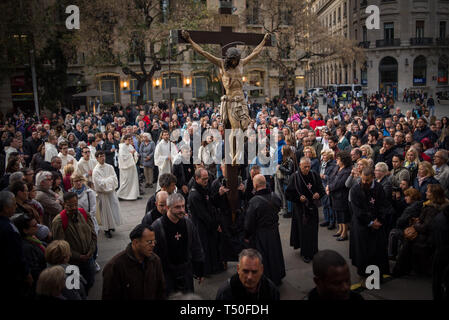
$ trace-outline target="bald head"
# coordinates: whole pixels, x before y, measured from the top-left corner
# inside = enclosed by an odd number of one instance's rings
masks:
[[[253,185],[255,190],[258,191],[266,188],[266,180],[264,176],[260,174],[258,174],[254,176],[253,181]]]
[[[156,202],[166,202],[167,199],[169,194],[168,193],[168,192],[162,190],[160,191],[156,194]]]

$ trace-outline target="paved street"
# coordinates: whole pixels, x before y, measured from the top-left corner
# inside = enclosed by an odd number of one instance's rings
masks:
[[[286,300],[302,299],[314,286],[313,281],[312,264],[305,264],[299,256],[299,250],[294,250],[289,246],[290,228],[291,219],[280,218],[280,230],[287,276],[283,279],[283,283],[280,287],[281,299]],[[103,267],[115,254],[124,249],[129,242],[129,233],[133,227],[141,221],[150,192],[148,192],[141,201],[120,201],[121,211],[124,218],[124,224],[117,229],[112,239],[105,238],[104,234],[100,233],[98,242],[99,252],[98,263]],[[381,290],[362,291],[362,295],[367,299],[373,300],[386,299],[431,299],[431,279],[422,279],[414,277],[400,279],[394,279],[381,285]],[[196,285],[196,293],[205,299],[214,299],[219,286],[236,271],[236,263],[229,263],[227,271],[208,278],[200,285]],[[319,235],[319,249],[335,249],[349,261],[349,241],[337,242],[332,235],[335,231],[330,231],[325,228],[320,228]],[[90,299],[101,299],[102,276],[100,271],[96,277],[96,282],[89,296]],[[358,283],[358,277],[355,269],[351,267],[352,284]]]
[[[302,299],[314,286],[313,281],[312,264],[305,264],[299,256],[299,250],[293,250],[289,245],[291,219],[280,218],[280,230],[287,275],[280,287],[281,299]],[[121,211],[124,218],[124,225],[118,227],[112,239],[105,238],[104,234],[100,233],[98,242],[99,252],[98,262],[103,267],[115,254],[124,249],[129,242],[129,233],[135,225],[139,223],[143,216],[147,200],[154,191],[147,189],[147,193],[141,201],[120,201]],[[390,279],[381,285],[381,290],[361,291],[364,297],[371,300],[394,299],[399,300],[432,299],[431,284],[431,278],[419,278],[415,276],[411,276],[400,279]],[[200,285],[196,285],[196,293],[205,299],[214,299],[218,288],[236,271],[236,263],[229,263],[227,271],[208,278]],[[329,231],[325,228],[320,228],[319,235],[319,249],[335,249],[349,261],[349,241],[337,242],[332,235],[334,231]],[[102,276],[100,271],[97,275],[95,285],[90,294],[90,299],[101,299]],[[436,114],[438,118],[449,114],[449,105],[436,105]],[[351,267],[352,284],[358,284],[358,277],[355,269]],[[400,102],[396,104],[404,112],[412,107],[408,104]],[[321,112],[326,112],[323,104],[320,108]]]

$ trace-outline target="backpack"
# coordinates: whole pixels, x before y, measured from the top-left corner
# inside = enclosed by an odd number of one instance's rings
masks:
[[[66,211],[67,210],[63,210],[60,214],[62,223],[63,230],[65,231],[68,225],[68,217]],[[88,222],[88,217],[86,211],[82,208],[78,208],[79,211],[83,216],[86,222]]]

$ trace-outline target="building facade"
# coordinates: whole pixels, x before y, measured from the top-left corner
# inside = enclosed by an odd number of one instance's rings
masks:
[[[308,77],[308,86],[325,86],[330,84],[347,83],[361,83],[367,93],[384,92],[393,94],[400,98],[405,90],[423,91],[432,94],[449,90],[448,76],[449,60],[449,0],[318,0],[313,3],[316,7],[315,11],[323,24],[329,26],[329,32],[342,32],[364,49],[366,56],[366,62],[362,64],[354,61],[353,65],[343,66],[336,61],[321,59],[315,60]],[[366,13],[366,8],[371,5],[379,7],[380,29],[367,29],[366,20],[372,12]],[[342,13],[341,23],[339,17],[340,9]],[[343,17],[343,12],[347,12],[347,17]]]
[[[219,81],[213,69],[211,64],[192,50],[189,50],[170,60],[170,67],[168,58],[161,61],[162,69],[156,72],[151,83],[147,82],[143,89],[143,102],[156,102],[169,99],[169,86],[171,90],[171,96],[174,101],[183,101],[187,103],[206,101],[205,97],[208,93],[211,86],[217,86]],[[73,109],[90,104],[89,100],[83,99],[73,99],[72,95],[81,91],[93,89],[113,93],[99,98],[100,102],[104,104],[119,104],[126,106],[137,101],[137,80],[130,76],[123,73],[121,68],[116,66],[98,66],[94,68],[87,66],[85,57],[82,52],[76,52],[69,61],[67,90],[65,104]],[[283,85],[278,72],[267,60],[260,56],[245,67],[243,81],[251,101],[261,103],[267,98],[271,99],[280,95],[280,89]],[[245,32],[264,33],[257,7],[254,7],[254,1],[226,0],[228,1],[207,0],[207,7],[211,14],[217,14],[220,5],[230,5],[234,7],[233,14],[239,17],[236,24],[232,26],[234,32]],[[4,81],[0,89],[1,109],[5,111],[11,108],[14,104],[12,100],[11,85]],[[298,70],[294,83],[290,83],[291,91],[297,93],[305,89],[304,73]],[[131,56],[129,64],[130,69],[139,73],[140,67],[138,60],[133,61]],[[31,97],[25,108],[34,110],[34,105]],[[174,46],[175,53],[181,51],[185,45]],[[168,7],[171,0],[163,0],[160,5]],[[147,71],[151,68],[150,60],[145,65]],[[217,25],[213,28],[218,31],[221,25]],[[251,51],[255,47],[248,47],[246,52]]]

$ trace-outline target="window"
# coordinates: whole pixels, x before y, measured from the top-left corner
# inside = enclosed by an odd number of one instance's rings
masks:
[[[363,34],[363,36],[362,34],[363,40],[364,42],[368,41],[367,38],[367,30],[366,26],[363,26],[362,30]]]
[[[355,29],[355,33],[354,34],[356,42],[358,39],[358,31],[359,30]]]
[[[417,21],[416,22],[416,38],[423,38],[424,36],[424,21],[420,20],[419,20]]]
[[[166,23],[168,20],[169,13],[170,1],[168,0],[160,0],[161,19],[162,24],[163,23]]]
[[[118,77],[110,76],[105,76],[100,79],[99,83],[99,87],[100,91],[104,91],[109,92],[114,94],[112,95],[107,95],[100,97],[101,102],[104,104],[110,104],[119,102],[119,93],[120,91]]]
[[[414,61],[413,68],[413,85],[416,86],[425,86],[426,84],[426,72],[427,67],[426,58],[422,55],[417,57]]]
[[[336,11],[334,11],[333,16],[333,25],[336,25]]]
[[[439,39],[445,39],[446,37],[446,23],[447,25],[446,21],[440,21],[439,34]]]
[[[208,92],[208,81],[206,76],[204,75],[198,74],[200,75],[195,75],[193,78],[193,97],[198,98],[200,98],[206,96]]]
[[[384,23],[384,39],[387,40],[393,40],[394,38],[394,23],[392,22],[388,22],[390,23]]]
[[[440,57],[438,65],[438,84],[448,84],[449,60],[447,56],[444,55]]]
[[[347,16],[347,4],[348,3],[344,2],[343,7],[343,17],[346,18]]]
[[[163,93],[163,99],[168,100],[170,95],[169,96],[170,90],[169,90],[171,87],[171,98],[175,100],[179,98],[182,98],[182,87],[181,74],[177,73],[172,73],[170,79],[168,74],[164,74],[163,77],[162,85]]]
[[[338,22],[342,21],[341,20],[341,9],[339,6],[338,11]]]
[[[247,1],[246,6],[247,14],[246,16],[247,20],[247,24],[254,25],[260,24],[259,17],[259,11],[260,5],[258,0],[249,0],[251,1]]]
[[[353,10],[354,12],[357,11],[357,2],[360,0],[353,0],[354,4]]]

